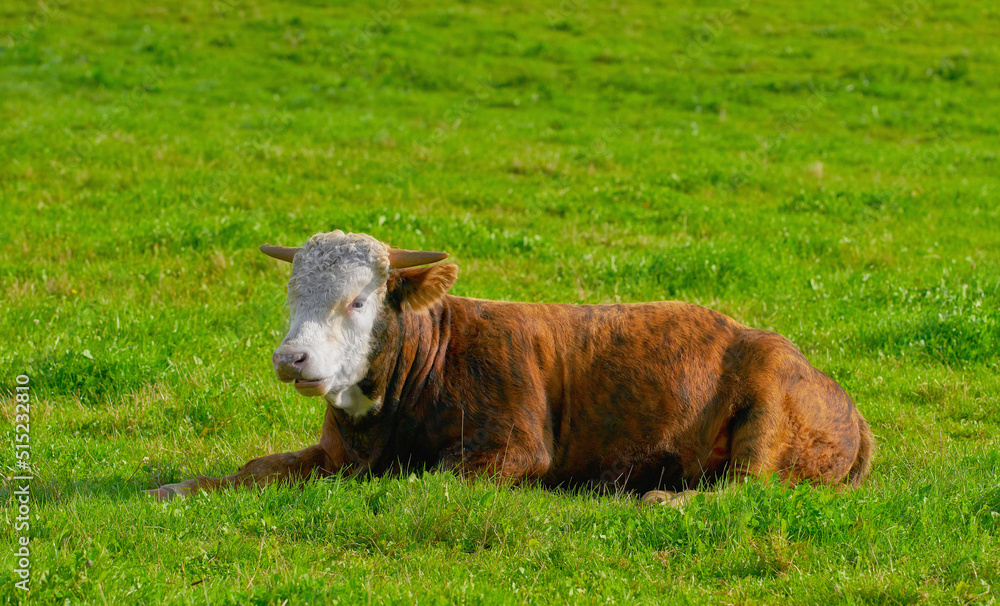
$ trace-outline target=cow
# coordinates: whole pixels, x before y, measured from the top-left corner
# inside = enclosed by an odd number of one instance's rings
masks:
[[[199,477],[148,491],[160,500],[221,489],[318,476],[384,474],[416,469],[454,470],[466,476],[486,476],[508,483],[535,482],[550,486],[602,487],[639,495],[645,503],[683,504],[699,485],[738,484],[751,476],[776,475],[784,481],[858,484],[869,472],[874,440],[868,425],[846,392],[832,379],[812,366],[790,341],[776,333],[753,329],[703,306],[675,301],[609,305],[501,302],[449,295],[459,273],[455,264],[439,264],[448,254],[392,248],[369,235],[337,231],[315,234],[302,247],[261,246],[263,253],[293,265],[286,293],[291,327],[271,359],[278,379],[293,385],[298,394],[325,399],[325,415],[319,442],[302,450],[255,458],[228,477]]]

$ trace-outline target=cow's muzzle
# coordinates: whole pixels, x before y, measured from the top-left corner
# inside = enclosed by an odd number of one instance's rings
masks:
[[[309,359],[308,353],[301,351],[283,352],[278,350],[273,353],[272,360],[277,377],[284,382],[290,382],[294,380],[303,378],[302,373]]]

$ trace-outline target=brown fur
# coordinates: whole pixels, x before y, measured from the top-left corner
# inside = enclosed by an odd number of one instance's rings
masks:
[[[857,484],[868,474],[873,443],[868,425],[840,385],[810,365],[793,344],[777,334],[749,328],[717,312],[693,304],[666,302],[619,305],[576,305],[496,302],[446,295],[458,272],[453,264],[394,271],[388,282],[387,305],[377,325],[369,373],[359,386],[371,399],[382,398],[382,409],[357,420],[328,405],[319,446],[301,452],[257,459],[229,479],[202,478],[171,486],[180,493],[272,478],[298,477],[313,469],[319,473],[386,473],[403,467],[456,469],[466,473],[497,474],[510,481],[537,480],[549,485],[590,484],[629,490],[679,490],[724,477],[774,473],[789,480]]]

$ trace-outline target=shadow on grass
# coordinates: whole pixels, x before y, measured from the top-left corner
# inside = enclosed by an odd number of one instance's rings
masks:
[[[34,478],[29,482],[31,499],[34,504],[44,505],[54,503],[63,503],[79,498],[99,497],[105,500],[122,501],[142,496],[144,490],[156,487],[149,480],[149,474],[141,475],[137,473],[134,477],[115,476],[90,480],[57,480]],[[14,499],[13,491],[23,486],[26,482],[10,480],[0,490],[0,501]]]

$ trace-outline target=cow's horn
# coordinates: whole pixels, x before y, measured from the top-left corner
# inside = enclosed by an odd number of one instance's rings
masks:
[[[448,253],[424,251],[415,251],[403,249],[389,249],[389,255],[390,267],[399,269],[428,264],[443,260],[450,255]]]
[[[259,247],[260,251],[269,256],[287,262],[292,262],[295,255],[300,249],[302,247],[291,247],[279,246],[263,245]]]

